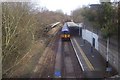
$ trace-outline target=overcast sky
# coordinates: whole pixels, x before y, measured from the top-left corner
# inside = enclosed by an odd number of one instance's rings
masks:
[[[83,7],[81,6],[86,5],[92,4],[99,3],[99,0],[36,0],[38,4],[41,6],[45,7],[50,10],[54,11],[59,10],[61,10],[65,13],[70,14],[71,11],[79,7]],[[35,0],[34,0],[34,1],[35,1]]]

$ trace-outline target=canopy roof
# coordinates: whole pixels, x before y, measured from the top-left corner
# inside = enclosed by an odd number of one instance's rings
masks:
[[[73,22],[67,22],[68,27],[78,27],[79,25]]]

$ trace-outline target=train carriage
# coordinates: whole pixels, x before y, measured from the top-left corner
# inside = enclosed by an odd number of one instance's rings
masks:
[[[69,41],[70,39],[70,32],[68,27],[66,23],[65,23],[63,27],[62,28],[61,33],[61,37],[62,41]]]

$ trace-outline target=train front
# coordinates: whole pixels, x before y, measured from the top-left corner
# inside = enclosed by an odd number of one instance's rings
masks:
[[[69,41],[70,39],[70,31],[66,23],[65,23],[61,31],[61,37],[62,41]]]

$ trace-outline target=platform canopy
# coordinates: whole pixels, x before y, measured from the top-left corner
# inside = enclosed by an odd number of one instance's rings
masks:
[[[67,22],[68,27],[78,27],[79,25],[73,22]]]

